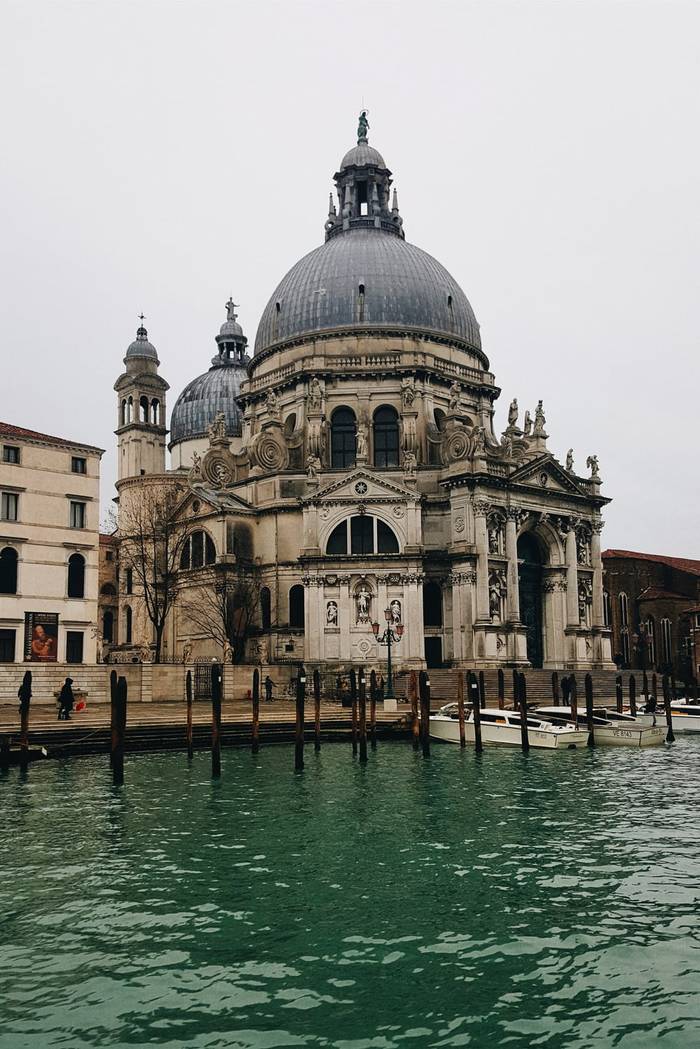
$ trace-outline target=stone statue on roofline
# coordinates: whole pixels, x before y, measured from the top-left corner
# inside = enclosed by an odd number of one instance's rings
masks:
[[[526,410],[524,418],[524,423],[523,434],[527,437],[531,436],[532,430],[532,420],[531,415],[529,410]]]
[[[544,429],[546,421],[543,406],[543,401],[539,399],[535,414],[535,420],[533,434],[535,436],[545,436],[545,429]]]
[[[595,479],[599,478],[599,461],[597,455],[591,455],[587,457],[586,464],[587,468],[589,468],[591,472],[591,478]]]
[[[363,109],[361,112],[359,117],[357,135],[358,139],[358,143],[362,141],[367,141],[368,136],[367,134],[370,126],[367,118],[368,114],[367,110]]]
[[[566,458],[566,470],[569,472],[573,472],[574,466],[573,450],[574,449],[570,448],[567,453]]]
[[[508,424],[509,428],[517,426],[519,411],[517,398],[513,398],[510,404],[508,414]]]

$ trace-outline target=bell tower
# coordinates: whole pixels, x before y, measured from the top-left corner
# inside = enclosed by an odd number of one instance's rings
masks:
[[[158,373],[159,361],[156,349],[148,339],[148,334],[143,324],[143,313],[135,341],[128,347],[124,360],[125,370],[116,381],[114,388],[117,393],[118,426],[115,432],[118,438],[118,480],[143,475],[161,474],[165,473],[166,425],[166,406],[165,395],[170,386]]]

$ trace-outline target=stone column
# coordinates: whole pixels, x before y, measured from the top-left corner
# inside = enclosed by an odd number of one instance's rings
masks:
[[[422,642],[423,634],[423,619],[422,594],[420,588],[422,584],[422,578],[417,573],[409,572],[402,576],[403,594],[403,619],[405,632],[401,644],[405,646],[402,658],[416,662],[423,661],[424,655]]]
[[[577,555],[576,535],[573,524],[569,521],[566,533],[566,569],[567,589],[566,594],[568,627],[579,627]]]
[[[351,580],[349,576],[339,577],[339,607],[340,645],[340,659],[346,662],[350,660],[351,651],[350,638],[350,627],[355,625],[355,608],[351,593]]]
[[[600,535],[604,524],[600,520],[593,523],[591,541],[591,564],[593,569],[592,592],[592,626],[597,627],[604,627],[603,597],[603,568],[601,554],[601,544]]]
[[[517,525],[521,514],[516,508],[508,508],[505,529],[505,552],[508,560],[507,569],[507,610],[506,617],[509,622],[519,622],[520,618],[519,605],[519,581],[517,547]]]
[[[488,542],[486,518],[491,506],[485,499],[475,499],[473,503],[473,510],[475,518],[475,541],[477,557],[477,622],[490,621],[489,609],[488,570]]]
[[[320,611],[320,606],[322,602],[323,588],[323,577],[314,576],[305,581],[305,653],[306,659],[312,662],[319,662],[321,658],[321,633],[322,627]]]

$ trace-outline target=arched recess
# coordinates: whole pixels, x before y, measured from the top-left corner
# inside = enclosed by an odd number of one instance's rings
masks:
[[[148,424],[149,420],[149,402],[147,396],[141,396],[139,400],[139,422]]]
[[[326,542],[325,552],[327,556],[348,555],[394,554],[400,552],[399,540],[392,528],[381,519],[372,515],[355,515],[340,522],[332,530]]]
[[[289,595],[289,626],[293,628],[304,629],[305,623],[305,601],[304,586],[300,584],[295,584],[290,588]]]
[[[335,409],[331,417],[331,467],[335,469],[346,469],[355,465],[357,440],[357,425],[355,413],[348,407],[343,406]]]
[[[180,569],[184,570],[200,568],[212,564],[216,561],[216,547],[209,533],[203,530],[197,530],[187,537],[182,549],[180,557]]]
[[[11,547],[5,547],[0,553],[0,594],[13,595],[17,593],[18,566],[18,555],[16,550]]]
[[[85,597],[85,559],[80,553],[74,553],[69,557],[68,562],[67,597],[81,599]]]
[[[373,439],[374,465],[378,468],[396,468],[399,464],[399,418],[397,410],[390,406],[384,405],[376,409],[373,418]]]
[[[521,621],[526,629],[527,657],[532,667],[542,668],[544,657],[542,587],[543,579],[543,566],[546,562],[546,549],[540,539],[531,531],[526,531],[519,536],[517,543],[519,595],[519,612]]]
[[[151,403],[151,418],[150,420],[153,425],[159,425],[160,421],[160,401],[156,398],[152,398]]]
[[[271,592],[269,587],[263,586],[260,591],[261,626],[264,631],[271,630]]]
[[[110,644],[113,643],[114,623],[114,613],[110,610],[106,610],[103,615],[102,628],[102,635],[105,642]]]

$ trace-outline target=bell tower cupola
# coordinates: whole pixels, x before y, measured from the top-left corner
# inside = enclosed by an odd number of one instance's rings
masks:
[[[135,340],[129,345],[124,358],[125,371],[118,378],[114,388],[118,395],[117,406],[118,416],[116,434],[118,438],[118,480],[148,474],[161,474],[165,472],[166,425],[166,395],[169,385],[158,373],[159,361],[156,349],[148,339],[148,334],[143,324],[144,317],[141,313]]]

